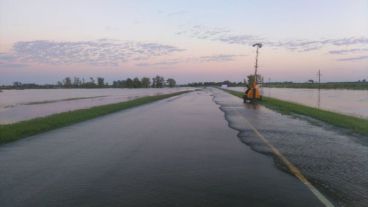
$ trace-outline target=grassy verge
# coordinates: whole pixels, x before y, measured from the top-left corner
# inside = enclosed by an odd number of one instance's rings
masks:
[[[98,117],[122,110],[138,106],[156,101],[185,93],[190,91],[184,91],[175,93],[153,96],[148,96],[124,102],[93,107],[91,108],[72,111],[60,113],[48,116],[15,123],[12,124],[0,125],[0,144],[9,142],[17,140],[26,137],[69,125]]]
[[[292,113],[307,116],[327,123],[335,126],[351,130],[353,132],[358,133],[364,135],[368,135],[368,120],[366,119],[351,116],[325,110],[323,110],[295,103],[268,97],[264,97],[259,103],[271,109],[281,112],[281,113],[292,114]],[[242,97],[244,93],[235,91],[228,90],[224,90],[235,96]]]

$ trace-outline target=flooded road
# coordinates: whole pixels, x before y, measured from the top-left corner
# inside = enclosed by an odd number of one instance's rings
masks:
[[[288,101],[299,103],[317,108],[324,109],[341,113],[368,119],[368,90],[354,90],[332,89],[321,89],[319,92],[318,89],[306,89],[284,88],[262,88],[262,92],[265,96],[272,97]],[[232,90],[244,92],[246,89],[243,87],[231,87],[228,89]]]
[[[218,104],[224,104],[228,100],[239,107],[238,100],[229,98],[226,93],[213,89],[198,91],[124,111],[24,139],[13,143],[2,145],[0,149],[0,207],[13,206],[212,206],[323,206],[307,187],[294,177],[278,169],[272,158],[256,152],[242,142],[243,138],[237,137],[237,131],[230,128]],[[241,109],[254,116],[262,117],[263,111],[248,110],[244,107]]]
[[[279,168],[286,172],[290,172],[285,166],[259,138],[252,128],[253,126],[274,146],[289,160],[300,169],[303,174],[319,189],[338,206],[367,206],[368,202],[368,137],[357,137],[346,135],[339,129],[317,122],[312,123],[302,119],[290,116],[282,115],[259,105],[245,104],[241,103],[241,99],[216,89],[212,89],[215,102],[219,104],[226,115],[230,127],[240,131],[238,135],[241,141],[256,151],[264,154],[273,156]]]
[[[177,92],[187,90],[193,90],[193,88],[188,88],[182,87],[180,88],[165,88],[123,89],[119,88],[97,89],[37,89],[15,90],[3,90],[0,94],[0,124],[6,124],[49,115],[78,109],[89,108],[95,106],[108,104],[126,101],[138,98],[144,96],[150,96]]]

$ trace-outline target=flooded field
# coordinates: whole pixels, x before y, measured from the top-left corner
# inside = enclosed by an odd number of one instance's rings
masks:
[[[368,90],[343,90],[321,89],[320,92],[316,89],[303,89],[281,88],[262,88],[264,96],[272,97],[280,99],[294,102],[318,108],[324,109],[341,113],[355,116],[364,118],[368,118]],[[241,87],[231,87],[228,89],[239,91],[245,91],[245,88]]]
[[[46,116],[51,114],[101,105],[126,101],[144,96],[164,94],[182,91],[186,90],[190,90],[190,88],[167,88],[155,89],[152,88],[148,89],[39,89],[17,90],[3,90],[0,94],[0,124],[12,123],[38,117]]]

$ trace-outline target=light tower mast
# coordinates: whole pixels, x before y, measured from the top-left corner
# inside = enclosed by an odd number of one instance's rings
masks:
[[[258,64],[258,60],[259,48],[262,48],[262,43],[256,43],[251,46],[256,47],[256,59],[255,66],[255,70],[254,81],[256,85],[257,83],[257,76]]]

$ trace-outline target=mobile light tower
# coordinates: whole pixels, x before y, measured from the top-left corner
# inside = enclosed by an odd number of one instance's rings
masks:
[[[244,103],[245,103],[248,101],[252,101],[261,100],[262,98],[262,96],[258,85],[257,84],[257,77],[258,63],[258,59],[259,49],[262,48],[262,43],[257,43],[252,45],[254,47],[256,47],[256,57],[255,68],[254,79],[252,83],[249,83],[248,87],[243,97]]]

